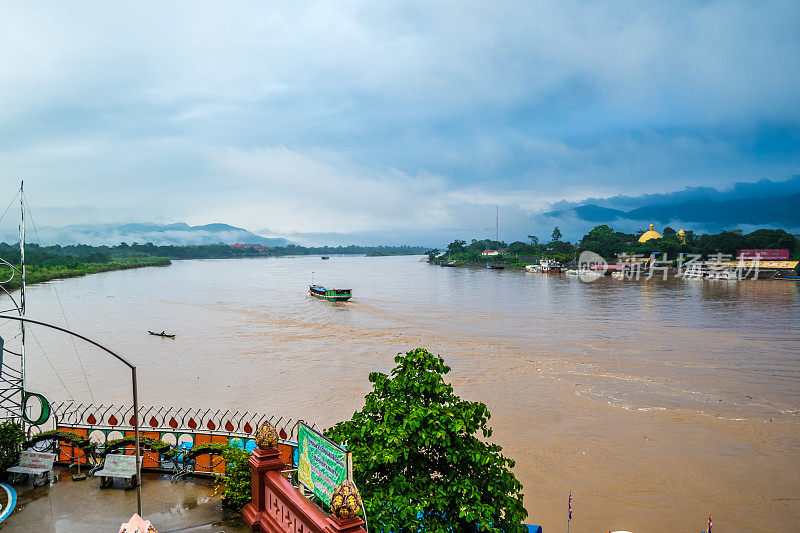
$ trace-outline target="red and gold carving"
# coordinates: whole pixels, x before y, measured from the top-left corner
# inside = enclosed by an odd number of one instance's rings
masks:
[[[259,427],[255,437],[255,441],[259,448],[268,448],[277,446],[278,440],[278,434],[275,428],[269,422],[265,422]]]
[[[345,480],[335,489],[331,497],[330,506],[332,514],[341,519],[345,519],[353,517],[357,514],[361,507],[361,502],[357,491],[353,483],[349,480]]]

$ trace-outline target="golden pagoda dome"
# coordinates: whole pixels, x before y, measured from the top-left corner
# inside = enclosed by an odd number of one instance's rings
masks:
[[[649,230],[642,234],[638,241],[639,243],[643,243],[649,240],[654,239],[661,239],[663,236],[654,230],[654,225],[650,223]]]
[[[682,244],[686,244],[686,232],[683,230],[685,229],[680,229],[678,233],[678,235],[679,239]]]

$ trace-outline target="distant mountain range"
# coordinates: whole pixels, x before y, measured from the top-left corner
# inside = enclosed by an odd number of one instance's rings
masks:
[[[792,195],[755,198],[740,198],[728,200],[717,200],[706,198],[666,203],[649,204],[629,210],[623,210],[599,206],[591,203],[561,210],[544,213],[544,215],[554,218],[572,218],[594,223],[612,222],[622,220],[651,221],[665,225],[675,221],[692,222],[711,227],[737,227],[741,225],[766,225],[789,228],[800,228],[800,192]]]
[[[778,228],[800,234],[800,174],[781,181],[764,179],[754,182],[736,182],[725,188],[689,187],[670,192],[585,198],[579,201],[562,200],[550,205],[545,212],[533,212],[516,205],[500,206],[500,238],[509,242],[526,239],[527,235],[537,235],[543,242],[557,225],[566,240],[577,241],[595,225],[607,224],[619,231],[635,233],[653,223],[660,229],[667,225],[700,233],[716,233],[723,230],[741,229],[748,232],[758,228]],[[304,246],[339,245],[402,245],[411,243],[441,249],[454,239],[489,238],[495,235],[495,205],[464,203],[452,207],[450,223],[447,227],[366,229],[354,232],[301,232],[281,233],[285,238],[263,236],[276,234],[267,228],[252,231],[222,223],[193,226],[184,223],[158,224],[152,223],[92,224],[29,228],[27,241],[44,245],[65,244],[115,245],[121,242],[164,245],[232,244],[237,242],[275,247],[296,243]],[[16,221],[8,222],[0,230],[0,242],[17,243]]]
[[[36,232],[29,232],[27,241],[34,242],[39,239],[42,245],[61,244],[117,245],[122,242],[130,244],[134,242],[142,244],[150,242],[157,245],[194,245],[223,243],[228,244],[239,242],[246,244],[272,246],[284,246],[292,243],[284,238],[268,238],[238,227],[220,223],[193,226],[183,223],[176,223],[163,225],[148,223],[130,223],[113,225],[71,225],[59,228],[49,227],[39,227]],[[13,233],[0,236],[0,240],[7,242],[18,242],[18,236]]]

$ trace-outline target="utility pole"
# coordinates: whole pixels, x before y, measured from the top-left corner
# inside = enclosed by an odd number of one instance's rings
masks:
[[[496,206],[496,241],[500,242],[499,241],[499,206]]]

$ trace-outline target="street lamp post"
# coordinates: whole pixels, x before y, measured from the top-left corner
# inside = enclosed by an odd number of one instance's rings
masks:
[[[0,319],[6,319],[43,326],[60,331],[79,338],[97,347],[111,355],[123,363],[131,370],[134,426],[135,436],[135,449],[137,481],[137,508],[139,516],[142,516],[142,508],[141,487],[142,483],[140,457],[140,435],[138,411],[138,390],[136,372],[136,366],[131,363],[126,359],[108,348],[89,338],[68,329],[49,323],[19,316],[0,314]]]

